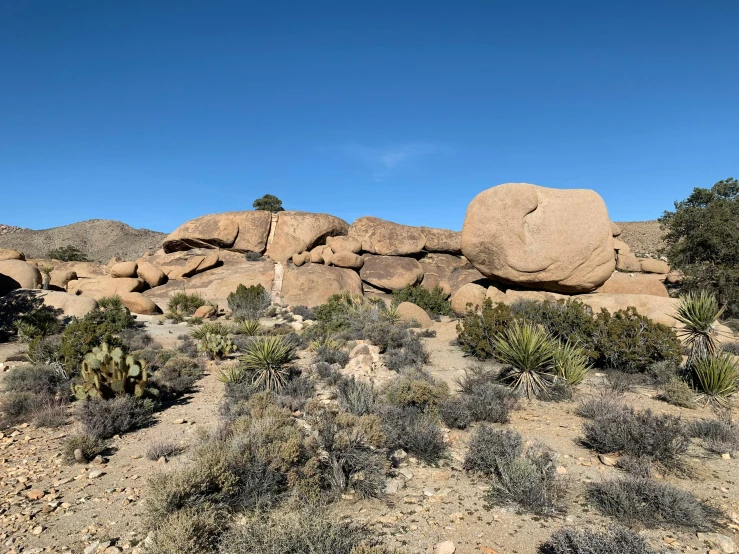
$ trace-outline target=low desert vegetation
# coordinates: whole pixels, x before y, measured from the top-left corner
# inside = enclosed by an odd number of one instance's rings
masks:
[[[197,309],[206,304],[205,300],[200,296],[196,294],[188,294],[184,291],[173,294],[170,298],[167,307],[166,317],[176,322],[181,322],[194,314]]]
[[[231,310],[234,318],[237,322],[248,320],[257,320],[262,317],[271,304],[271,297],[269,292],[260,284],[247,287],[240,284],[237,288],[235,292],[229,294],[227,300],[228,306]]]
[[[79,262],[85,262],[89,260],[86,254],[78,247],[71,245],[64,246],[52,249],[46,252],[46,259],[59,260],[65,262],[70,262],[74,261]]]
[[[614,526],[604,530],[589,528],[580,529],[568,528],[558,530],[551,537],[540,549],[540,554],[659,554],[657,550],[652,549],[643,537],[627,528],[619,526]]]
[[[422,308],[431,316],[438,316],[442,315],[449,316],[453,315],[451,304],[448,299],[448,295],[438,286],[430,290],[421,286],[416,286],[408,285],[405,287],[392,292],[392,303],[396,306],[403,302],[410,302]]]

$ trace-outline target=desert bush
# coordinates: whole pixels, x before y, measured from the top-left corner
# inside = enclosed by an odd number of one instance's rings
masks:
[[[494,339],[495,351],[495,357],[506,366],[503,375],[504,381],[509,382],[513,390],[526,395],[529,399],[533,396],[546,396],[553,380],[553,369],[554,344],[546,332],[530,323],[516,321]]]
[[[392,348],[387,351],[384,358],[386,368],[396,371],[406,368],[419,368],[428,363],[430,359],[428,352],[419,338],[411,333],[406,332],[400,348]]]
[[[449,428],[466,429],[473,421],[472,415],[468,405],[467,397],[462,396],[455,396],[446,399],[439,404],[438,409],[439,416],[444,424]]]
[[[432,315],[444,315],[449,316],[453,315],[450,303],[447,296],[439,286],[437,286],[430,290],[421,286],[417,286],[407,285],[406,287],[393,291],[392,296],[392,300],[393,304],[398,305],[403,302],[410,302],[420,307]]]
[[[615,526],[604,530],[598,530],[585,527],[584,529],[566,528],[556,531],[540,549],[541,554],[658,554],[658,552],[651,548],[643,537],[627,528],[619,526]]]
[[[676,406],[692,409],[696,407],[696,397],[694,392],[686,382],[676,379],[669,382],[663,386],[661,391],[657,396],[658,399]]]
[[[54,428],[60,427],[66,424],[68,420],[68,407],[66,403],[58,400],[51,399],[36,407],[31,414],[32,423],[37,427]]]
[[[59,319],[60,311],[47,306],[41,306],[15,319],[14,323],[19,341],[29,343],[35,339],[39,339],[56,334],[61,333],[64,328],[64,322]]]
[[[691,365],[693,385],[698,392],[698,397],[706,404],[711,404],[721,407],[728,406],[730,397],[736,392],[739,381],[739,367],[736,362],[733,355],[727,352],[721,352],[712,356],[706,356],[695,359]]]
[[[29,366],[18,366],[13,368],[2,376],[2,382],[4,390],[8,392],[28,392],[41,395],[54,396],[61,395],[65,397],[69,397],[69,379],[63,370],[47,365],[33,365]]]
[[[198,362],[190,358],[183,356],[174,356],[168,360],[161,368],[154,373],[152,380],[157,387],[172,395],[177,396],[181,395],[189,391],[197,380],[202,376],[202,367]]]
[[[184,291],[175,293],[171,296],[168,302],[168,309],[165,316],[177,322],[183,321],[185,318],[193,315],[197,309],[206,304],[205,300],[200,296],[196,294],[188,294]]]
[[[337,364],[342,368],[346,366],[350,359],[349,353],[347,351],[340,348],[336,348],[325,344],[319,347],[316,352],[316,362],[324,362],[330,364]]]
[[[158,460],[163,457],[167,458],[175,456],[183,452],[183,447],[176,443],[165,439],[161,439],[150,442],[146,449],[146,455],[147,459],[154,461]]]
[[[20,422],[29,421],[37,410],[42,408],[45,402],[50,401],[50,397],[46,395],[41,395],[26,391],[21,392],[6,392],[0,396],[0,425],[5,426],[15,424]]]
[[[581,384],[584,379],[591,368],[584,350],[567,341],[563,343],[556,343],[553,352],[553,366],[554,374],[570,387],[576,387]]]
[[[288,380],[276,396],[276,403],[280,406],[288,409],[292,412],[303,409],[308,400],[312,398],[316,390],[315,385],[312,380],[301,375]]]
[[[589,484],[588,489],[588,498],[602,513],[628,523],[654,527],[666,525],[702,529],[712,527],[716,512],[695,498],[692,494],[665,483],[661,483],[645,478],[628,478]]]
[[[58,365],[62,365],[63,359],[60,352],[61,342],[61,335],[51,335],[49,336],[36,338],[29,343],[28,352],[28,358],[33,364]]]
[[[383,394],[388,402],[395,405],[415,407],[421,410],[425,410],[430,407],[434,407],[444,400],[449,396],[449,388],[445,382],[437,382],[425,372],[417,370],[409,370],[396,377],[384,387]]]
[[[177,351],[191,358],[195,358],[199,353],[198,346],[192,339],[189,335],[185,335],[184,338],[180,337],[182,339],[180,343],[177,347]]]
[[[715,420],[708,420],[704,419],[700,420],[692,421],[688,427],[688,432],[690,436],[700,439],[704,447],[708,450],[712,452],[721,454],[726,453],[732,453],[739,450],[739,424],[734,423],[728,413]]]
[[[96,398],[89,398],[79,404],[76,415],[88,434],[100,439],[107,439],[148,425],[152,422],[153,408],[151,401],[123,395],[107,400]]]
[[[377,395],[372,384],[368,381],[356,379],[353,375],[347,378],[341,378],[336,384],[338,402],[341,409],[349,413],[360,416],[370,414],[374,412],[377,402]]]
[[[327,385],[331,386],[335,386],[344,378],[339,370],[327,363],[323,362],[318,362],[313,365],[313,369],[319,378],[326,382]]]
[[[309,506],[302,509],[281,511],[265,515],[258,514],[249,518],[241,525],[232,528],[222,537],[220,550],[221,554],[240,554],[251,552],[262,554],[314,553],[351,554],[353,549],[370,540],[369,532],[364,528],[348,522],[331,520],[324,510]]]
[[[89,261],[86,254],[80,249],[72,245],[61,246],[47,251],[45,258],[69,262],[73,261],[84,262]]]
[[[647,375],[652,384],[659,386],[664,386],[678,379],[679,379],[679,366],[672,360],[664,360],[650,365],[647,371]]]
[[[628,408],[608,412],[584,424],[584,443],[598,453],[621,452],[628,456],[659,464],[666,469],[679,470],[683,465],[683,456],[687,450],[689,442],[685,427],[679,418],[666,414],[654,415],[650,410],[638,411]]]
[[[272,337],[261,337],[254,340],[240,359],[242,368],[246,374],[250,374],[252,378],[252,385],[259,390],[279,391],[285,384],[290,372],[290,364],[296,357],[294,346],[280,335]]]
[[[107,447],[106,443],[102,440],[90,434],[85,433],[81,433],[70,436],[63,441],[62,446],[62,456],[66,463],[72,464],[76,462],[75,451],[80,450],[82,455],[82,459],[87,463],[103,452]]]
[[[219,538],[227,527],[226,520],[227,514],[222,510],[208,504],[195,507],[186,507],[181,510],[165,516],[163,520],[158,522],[154,530],[151,543],[147,548],[147,552],[154,554],[170,554],[191,552],[200,554],[217,553]]]
[[[78,373],[80,364],[84,356],[95,347],[105,343],[112,347],[119,346],[123,343],[118,335],[121,331],[134,327],[135,320],[128,310],[122,303],[118,297],[102,298],[98,301],[98,306],[80,319],[75,319],[67,326],[62,334],[59,352],[64,361],[65,369],[72,375]]]
[[[148,349],[156,350],[157,349],[161,349],[161,345],[158,344],[149,333],[139,328],[124,328],[118,334],[119,338],[128,351],[134,351]]]
[[[435,417],[410,406],[393,406],[389,405],[381,407],[378,411],[382,422],[383,431],[387,439],[387,445],[390,450],[403,449],[425,462],[431,464],[435,463],[445,455],[446,449],[442,431]]]
[[[523,450],[523,442],[520,434],[512,430],[500,430],[488,425],[480,425],[475,431],[470,441],[464,463],[464,468],[469,471],[477,472],[490,476],[496,475],[502,466],[509,466],[515,459],[519,458]]]
[[[252,262],[261,260],[262,258],[262,253],[253,251],[249,251],[245,253],[245,258],[248,262]]]
[[[313,309],[303,305],[299,305],[297,306],[293,306],[292,313],[298,315],[302,317],[304,321],[316,320],[316,315]]]
[[[190,336],[197,341],[202,341],[208,334],[225,337],[235,332],[235,328],[224,322],[217,321],[215,322],[206,322],[191,331]]]
[[[461,394],[472,394],[481,386],[487,384],[500,384],[500,377],[498,373],[481,365],[475,365],[469,367],[464,370],[464,376],[456,379],[456,383],[459,389]]]
[[[501,303],[494,304],[489,300],[485,300],[480,313],[470,312],[457,325],[458,336],[457,341],[463,352],[482,360],[491,358],[495,353],[495,338],[506,329],[513,319],[511,308]]]
[[[621,412],[624,408],[623,402],[611,396],[605,395],[598,395],[584,398],[579,404],[576,409],[576,414],[587,419],[595,419],[599,417],[607,417]]]
[[[465,395],[467,402],[467,407],[472,417],[473,421],[484,422],[488,422],[507,423],[510,418],[510,412],[516,408],[519,400],[519,395],[506,387],[491,383],[484,383],[472,392]]]
[[[177,357],[182,357],[176,350],[172,350],[160,348],[144,348],[144,349],[131,352],[131,353],[136,359],[145,363],[147,371],[151,374],[157,372],[171,359]]]
[[[240,283],[235,292],[230,293],[227,298],[227,302],[229,307],[232,311],[234,319],[238,320],[258,320],[271,303],[271,296],[261,284],[246,287]]]

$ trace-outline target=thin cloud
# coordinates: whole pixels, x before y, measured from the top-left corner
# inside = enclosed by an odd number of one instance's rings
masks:
[[[423,142],[396,145],[385,148],[372,147],[356,144],[347,147],[347,153],[362,164],[366,169],[370,171],[374,180],[381,181],[389,177],[393,171],[403,164],[411,160],[441,152],[445,150],[444,146]]]

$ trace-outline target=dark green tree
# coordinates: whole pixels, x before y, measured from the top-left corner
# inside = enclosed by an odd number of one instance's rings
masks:
[[[260,198],[256,199],[253,203],[253,208],[257,210],[261,210],[273,212],[277,212],[284,211],[281,200],[275,196],[270,194],[266,194]]]
[[[89,261],[85,253],[77,247],[69,245],[47,251],[46,257],[50,259],[55,259],[67,262],[70,261]]]
[[[675,211],[665,211],[659,220],[665,233],[666,246],[665,254],[673,266],[683,271],[687,275],[683,288],[688,291],[705,289],[716,294],[721,304],[727,305],[726,316],[739,318],[739,183],[734,177],[718,182],[709,189],[696,187],[687,199],[675,202]]]

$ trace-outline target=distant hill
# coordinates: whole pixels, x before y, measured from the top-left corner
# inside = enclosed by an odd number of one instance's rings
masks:
[[[651,221],[629,222],[616,222],[623,232],[619,238],[629,245],[634,253],[638,255],[647,255],[656,256],[665,245],[662,239],[664,233],[660,228],[659,221],[653,220]]]
[[[166,234],[146,229],[136,229],[119,221],[95,219],[43,230],[33,230],[1,225],[0,229],[8,229],[0,234],[0,248],[13,248],[21,251],[29,258],[44,258],[49,250],[70,245],[77,247],[84,252],[91,261],[106,262],[113,256],[118,256],[123,259],[132,260],[144,254],[151,249],[159,248]]]

